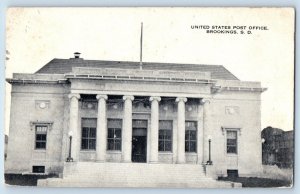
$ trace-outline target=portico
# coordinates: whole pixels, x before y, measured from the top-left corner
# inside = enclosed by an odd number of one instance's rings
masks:
[[[82,95],[78,93],[72,93],[69,95],[70,105],[70,120],[69,129],[73,134],[72,155],[74,162],[83,161],[87,160],[79,157],[87,152],[90,154],[94,152],[96,158],[89,161],[102,162],[134,162],[132,154],[138,148],[135,146],[144,146],[145,162],[150,163],[194,163],[203,164],[203,135],[198,135],[203,133],[202,123],[203,121],[203,110],[201,102],[202,98],[191,98],[187,109],[186,104],[189,98],[183,97],[166,97],[154,96],[122,95],[88,94],[91,96],[95,96],[94,101],[88,101],[87,107],[92,106],[98,107],[94,110],[87,108],[84,112],[89,111],[95,113],[84,115],[83,112],[86,94]],[[96,115],[96,144],[95,149],[85,150],[82,149],[82,123],[80,127],[80,121],[84,118],[88,117],[92,118]],[[121,148],[116,150],[111,150],[107,147],[108,143],[108,122],[114,119],[118,119],[122,121],[121,132]],[[189,140],[185,139],[186,124],[186,120],[195,122],[196,140],[194,149],[186,152],[185,143]],[[144,133],[145,145],[134,143],[133,140],[137,141],[133,132],[135,129],[139,129],[139,133]],[[113,155],[120,155],[120,160],[110,157]],[[191,160],[186,161],[186,155],[190,155]],[[137,122],[144,122],[143,126],[138,126]],[[168,125],[163,123],[169,123],[168,129],[162,125]],[[188,112],[187,120],[185,112]],[[159,143],[161,144],[159,149]]]

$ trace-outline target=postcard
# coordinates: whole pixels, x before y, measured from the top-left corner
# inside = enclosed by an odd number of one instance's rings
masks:
[[[222,188],[277,187],[291,188],[293,184],[294,150],[294,78],[295,10],[291,8],[222,8],[178,7],[174,8],[138,7],[116,8],[72,8],[44,7],[24,8],[20,7],[7,9],[6,43],[5,172],[6,185],[27,185],[43,187],[178,188]]]

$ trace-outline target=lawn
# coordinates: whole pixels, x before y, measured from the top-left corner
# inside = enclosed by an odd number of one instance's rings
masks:
[[[246,177],[219,177],[218,180],[227,181],[237,182],[242,183],[242,187],[246,187],[250,188],[257,187],[267,188],[278,187],[292,187],[292,180],[283,180],[264,178]]]

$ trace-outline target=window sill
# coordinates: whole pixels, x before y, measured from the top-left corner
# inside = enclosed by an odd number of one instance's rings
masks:
[[[174,153],[170,151],[159,151],[158,154],[165,155],[172,155]]]
[[[26,172],[22,173],[22,175],[48,175],[50,174],[46,172],[42,173]]]
[[[110,154],[121,154],[123,152],[119,150],[107,150],[107,153]]]
[[[80,150],[80,152],[87,153],[95,153],[97,151],[95,150]]]
[[[34,152],[39,152],[43,153],[46,152],[46,149],[34,149]]]
[[[197,155],[197,152],[186,152],[185,155]]]
[[[227,153],[227,156],[230,157],[237,157],[239,155],[236,153]]]

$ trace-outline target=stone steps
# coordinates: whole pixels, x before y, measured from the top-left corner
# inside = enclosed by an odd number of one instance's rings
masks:
[[[162,188],[228,188],[232,187],[231,183],[219,182],[205,175],[203,166],[198,164],[160,164],[138,163],[106,163],[84,162],[73,163],[65,163],[63,178],[51,178],[42,180],[38,180],[38,186],[65,187],[133,187]]]
[[[58,179],[51,178],[47,179],[39,180],[38,185],[38,186],[59,187],[92,187],[115,188],[226,188],[241,187],[241,185],[237,183],[231,184],[233,183],[227,182],[221,182],[213,180],[192,181],[188,182],[181,183],[175,182],[140,182],[117,182],[113,181],[109,182],[93,181],[77,181],[69,179]]]
[[[181,179],[196,180],[206,178],[203,169],[202,165],[180,164],[152,164],[126,163],[97,163],[82,162],[75,164],[75,167],[73,166],[66,167],[64,173],[64,178],[70,177],[75,178],[98,178],[104,180],[110,180],[112,177],[116,180],[120,179],[132,180],[132,181],[146,177],[150,179],[166,180],[171,179]]]

